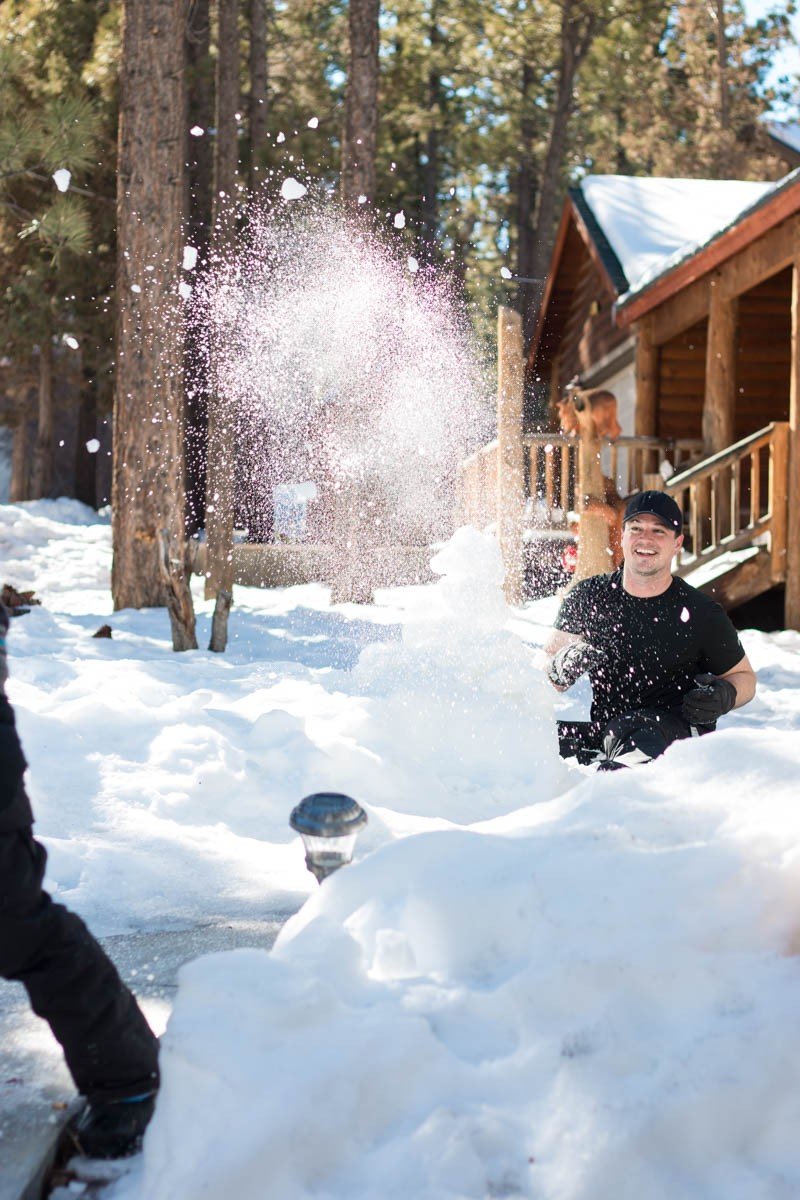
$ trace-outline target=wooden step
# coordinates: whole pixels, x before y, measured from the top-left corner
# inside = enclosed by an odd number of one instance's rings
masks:
[[[717,601],[727,610],[737,607],[771,589],[777,583],[772,574],[771,556],[765,548],[753,546],[744,550],[731,552],[694,568],[689,563],[680,573],[686,581]]]

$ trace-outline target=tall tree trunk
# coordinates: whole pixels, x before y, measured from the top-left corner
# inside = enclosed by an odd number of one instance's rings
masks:
[[[236,114],[239,102],[239,75],[238,0],[218,0],[218,43],[216,105],[216,136],[214,162],[213,237],[220,248],[233,233],[238,161],[237,121]],[[205,521],[207,553],[206,598],[215,598],[221,588],[230,592],[233,580],[232,550],[234,518],[234,415],[230,412],[210,381],[211,393],[208,406],[208,438]]]
[[[29,498],[28,485],[28,469],[29,465],[28,446],[28,410],[25,404],[20,404],[16,412],[12,428],[13,436],[9,498],[12,503],[22,502]]]
[[[52,339],[49,332],[43,337],[40,351],[39,372],[37,433],[34,454],[33,472],[31,489],[32,499],[49,498],[53,487],[54,467],[54,416],[53,393],[53,358]]]
[[[210,131],[214,123],[214,67],[210,52],[210,23],[209,0],[192,0],[190,16],[186,31],[188,124],[190,128],[202,130],[201,135],[188,137],[188,190],[187,209],[190,235],[189,240],[202,254],[208,246],[212,214],[213,142]]]
[[[239,80],[239,0],[218,0],[218,36],[216,90],[216,135],[214,155],[214,214],[215,234],[219,234],[216,225],[232,212],[236,200],[238,161],[238,128],[237,115],[240,97]]]
[[[731,134],[730,100],[728,72],[728,50],[726,32],[726,17],[724,0],[715,0],[716,49],[717,53],[718,116],[721,135],[719,139],[715,165],[717,178],[728,178],[734,174],[733,149]]]
[[[521,141],[521,150],[517,182],[517,271],[520,281],[516,307],[526,321],[535,296],[532,286],[528,281],[532,276],[534,267],[533,258],[534,241],[533,220],[536,199],[536,183],[534,142],[536,135],[536,122],[531,111],[532,100],[530,95],[534,80],[533,68],[527,62],[523,65],[521,87],[521,99],[522,113],[520,125]],[[529,345],[531,334],[529,330],[524,345]]]
[[[207,258],[212,221],[213,143],[209,131],[214,123],[214,68],[210,53],[210,23],[209,0],[193,0],[187,30],[189,128],[203,130],[201,135],[188,137],[188,192],[186,210],[188,214],[188,243],[196,248],[201,269]],[[186,397],[185,408],[186,526],[187,534],[194,533],[203,526],[205,518],[208,384],[203,357],[198,348],[198,331],[191,326],[187,329],[184,364]]]
[[[442,34],[437,22],[438,17],[437,6],[434,2],[430,18],[430,42],[433,64],[429,70],[427,82],[427,102],[433,123],[425,140],[425,162],[422,174],[423,188],[421,213],[422,221],[422,236],[427,260],[433,261],[436,256],[437,240],[439,225],[439,193],[441,181],[440,142],[441,137],[439,123],[441,109],[442,85],[439,62],[438,48],[442,42]]]
[[[92,507],[97,507],[97,451],[87,449],[87,444],[97,437],[97,384],[94,372],[85,369],[83,375],[83,384],[79,400],[77,440],[75,466],[75,495],[78,500]]]
[[[161,529],[169,529],[178,546],[184,543],[184,504],[182,339],[174,303],[182,256],[186,112],[185,34],[188,0],[126,0],[121,64],[117,209],[117,312],[112,503],[113,548],[112,591],[115,608],[163,605],[167,597],[159,575],[158,537]]]
[[[525,315],[524,331],[526,355],[538,316],[544,285],[552,251],[556,220],[561,191],[562,173],[566,154],[568,126],[575,102],[575,85],[579,69],[593,42],[597,27],[597,13],[582,0],[563,0],[557,90],[551,117],[546,153],[540,179],[539,200],[534,230],[530,272],[535,282],[531,285],[533,298]]]
[[[250,89],[249,106],[250,158],[250,184],[253,189],[264,174],[268,142],[267,65],[267,0],[250,0],[250,33],[249,56]]]
[[[350,0],[348,12],[349,44],[349,61],[345,103],[344,134],[342,144],[341,177],[341,196],[345,203],[356,205],[361,195],[371,202],[375,199],[378,112],[379,44],[379,0]]]

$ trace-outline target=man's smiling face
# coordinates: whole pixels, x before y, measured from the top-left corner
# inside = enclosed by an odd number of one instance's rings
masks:
[[[672,560],[683,541],[682,535],[677,535],[656,517],[650,514],[638,514],[623,525],[622,544],[625,566],[631,573],[642,578],[651,578],[670,571]]]

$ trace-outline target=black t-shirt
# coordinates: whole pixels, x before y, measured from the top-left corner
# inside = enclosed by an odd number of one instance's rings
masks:
[[[579,636],[606,654],[605,665],[590,673],[593,690],[592,719],[605,723],[621,713],[649,707],[664,711],[679,711],[682,696],[695,686],[695,676],[702,671],[720,675],[732,669],[745,655],[736,630],[721,606],[676,576],[663,594],[648,598],[636,597],[623,590],[621,569],[611,574],[592,577],[577,584],[564,598],[556,622],[556,628]]]

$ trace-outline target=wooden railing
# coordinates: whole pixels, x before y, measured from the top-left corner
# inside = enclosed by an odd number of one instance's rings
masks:
[[[776,422],[672,477],[665,483],[664,490],[674,497],[684,511],[686,539],[678,561],[679,574],[687,574],[698,566],[729,552],[760,542],[769,543],[772,579],[776,582],[784,580],[786,575],[787,507],[786,485],[788,476],[789,427],[787,422]]]
[[[542,509],[544,523],[560,526],[566,523],[568,513],[580,510],[579,481],[582,477],[580,457],[584,443],[576,437],[554,433],[527,435],[522,439],[527,458],[528,496]],[[603,439],[593,444],[588,453],[599,455],[609,477],[623,497],[648,485],[661,485],[660,464],[666,460],[676,469],[698,458],[703,450],[700,439],[661,439],[653,437],[620,436],[616,439]],[[457,478],[458,522],[470,524],[480,529],[493,528],[498,519],[499,489],[499,442],[495,439],[459,463]]]
[[[666,459],[675,470],[699,458],[702,453],[702,441],[698,439],[664,439],[623,435],[615,439],[602,439],[591,444],[588,451],[580,438],[555,433],[529,435],[522,439],[528,455],[529,495],[551,514],[563,514],[580,509],[579,480],[586,475],[581,471],[580,454],[586,452],[600,457],[604,472],[624,497],[655,482],[654,476],[661,482],[660,466]]]

